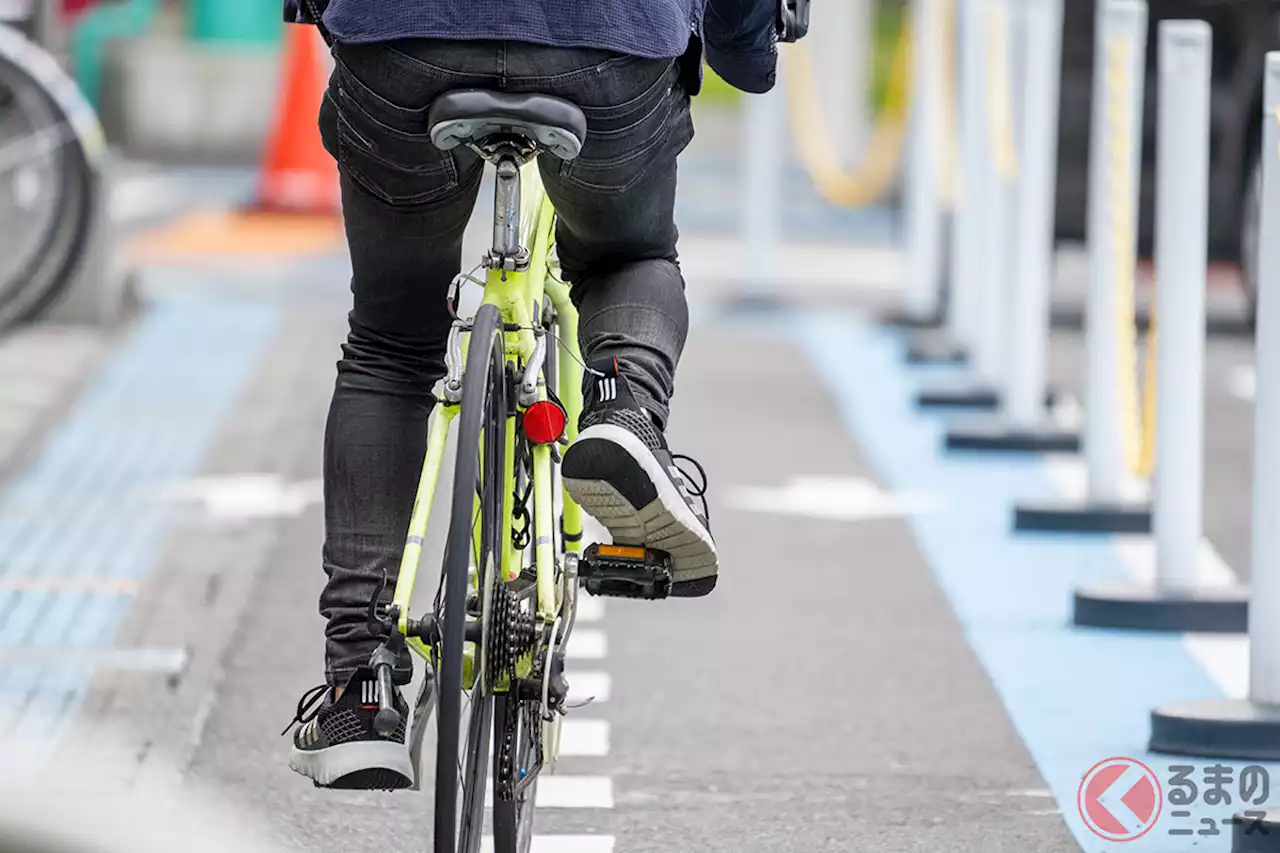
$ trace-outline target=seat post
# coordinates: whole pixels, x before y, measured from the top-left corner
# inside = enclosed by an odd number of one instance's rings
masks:
[[[521,184],[519,163],[513,155],[505,154],[496,163],[496,173],[493,244],[488,261],[489,268],[511,270],[522,269],[528,262],[527,252],[520,246],[520,232]]]

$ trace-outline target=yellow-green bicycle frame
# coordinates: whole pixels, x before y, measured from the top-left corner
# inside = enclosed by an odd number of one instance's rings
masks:
[[[519,231],[521,245],[529,248],[529,264],[525,270],[487,270],[483,303],[496,305],[508,330],[504,335],[506,362],[521,369],[535,351],[534,311],[548,296],[556,318],[555,339],[546,341],[547,349],[559,347],[557,394],[567,413],[566,437],[570,442],[576,437],[578,417],[582,406],[582,371],[577,348],[578,316],[566,284],[550,272],[555,214],[534,161],[520,168],[521,201]],[[428,443],[394,595],[394,604],[398,607],[400,632],[407,633],[411,602],[433,500],[451,426],[460,405],[441,401],[434,409],[428,424]],[[537,614],[548,625],[553,624],[560,611],[563,591],[556,584],[556,523],[553,496],[558,484],[553,471],[551,445],[536,445],[532,447],[535,540],[533,564],[537,580]],[[503,533],[497,577],[509,581],[520,575],[523,559],[512,539],[512,496],[515,491],[514,450],[517,439],[515,416],[507,419],[502,519]],[[580,509],[561,488],[563,526],[561,534],[566,550],[579,550],[582,528]],[[407,637],[408,646],[430,662],[432,649],[418,637]],[[548,399],[546,376],[537,376],[538,400]],[[466,336],[461,340],[465,354]]]

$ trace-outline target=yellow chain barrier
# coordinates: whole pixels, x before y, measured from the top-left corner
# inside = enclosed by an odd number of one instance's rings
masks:
[[[1013,127],[1011,78],[1009,62],[1010,49],[1007,8],[1002,4],[996,4],[989,7],[987,11],[989,73],[987,77],[988,125],[990,137],[990,148],[994,163],[996,175],[1000,182],[1006,185],[1013,183],[1017,177],[1017,161]]]
[[[952,0],[938,0],[942,16],[942,47],[940,62],[941,101],[939,133],[935,140],[934,155],[939,166],[940,185],[940,196],[945,210],[954,210],[960,191],[960,172],[958,167],[955,77],[955,25],[956,3]]]
[[[1150,309],[1142,388],[1139,395],[1137,336],[1134,320],[1135,306],[1135,262],[1127,247],[1134,245],[1135,210],[1133,194],[1127,190],[1135,184],[1131,154],[1134,145],[1130,80],[1125,73],[1130,64],[1132,45],[1123,38],[1111,37],[1106,49],[1107,143],[1109,163],[1113,270],[1116,292],[1116,331],[1118,355],[1120,405],[1126,463],[1131,475],[1149,478],[1153,467],[1155,436],[1156,315],[1154,301]],[[1122,193],[1114,192],[1117,186],[1127,188]]]
[[[805,40],[790,44],[783,53],[784,74],[789,96],[788,101],[796,144],[803,164],[821,195],[830,203],[855,207],[872,205],[891,187],[901,162],[907,126],[907,104],[910,85],[911,24],[904,14],[891,66],[891,72],[884,105],[873,128],[865,159],[856,173],[849,174],[844,171],[824,120],[824,111],[817,91],[811,57]]]

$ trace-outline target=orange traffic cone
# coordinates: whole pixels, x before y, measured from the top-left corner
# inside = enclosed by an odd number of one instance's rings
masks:
[[[283,74],[276,122],[264,153],[256,201],[257,209],[316,214],[334,214],[340,211],[339,185],[336,164],[323,146],[318,128],[318,115],[325,88],[325,79],[318,33],[312,26],[292,25],[287,27]]]

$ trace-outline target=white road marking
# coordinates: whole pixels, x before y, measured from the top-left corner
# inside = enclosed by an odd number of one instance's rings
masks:
[[[604,632],[596,629],[581,629],[575,628],[569,639],[566,658],[578,660],[599,660],[607,657],[607,639]]]
[[[609,700],[611,692],[611,677],[608,673],[600,672],[579,672],[569,669],[566,674],[569,682],[568,702],[573,705],[591,700],[591,704],[603,703]]]
[[[596,836],[592,835],[572,836],[541,836],[535,835],[531,844],[530,853],[613,853],[615,842],[614,836]],[[485,836],[481,846],[482,853],[493,853],[493,837]]]
[[[179,207],[182,193],[179,182],[167,174],[136,174],[116,181],[111,188],[108,198],[108,205],[111,218],[116,223],[129,224],[157,217],[174,211]]]
[[[603,598],[583,593],[578,595],[575,620],[577,625],[602,621],[605,615],[606,606]]]
[[[801,477],[792,479],[785,487],[737,487],[730,490],[727,496],[728,505],[740,510],[834,520],[866,520],[898,517],[936,510],[941,507],[941,498],[930,495],[897,495],[886,492],[870,479],[854,477]]]
[[[606,757],[610,751],[610,725],[607,720],[593,719],[580,719],[569,715],[562,722],[559,757]]]
[[[575,809],[612,809],[614,805],[612,781],[609,777],[541,774],[537,781],[536,808]],[[486,806],[492,808],[492,787],[486,791]]]
[[[1227,374],[1227,386],[1230,393],[1241,400],[1252,401],[1256,398],[1257,375],[1254,365],[1245,364],[1233,366]]]
[[[237,520],[264,519],[300,516],[309,506],[323,502],[322,482],[314,480],[291,483],[277,475],[253,473],[217,477],[197,478],[176,484],[163,491],[164,496],[172,500],[187,501],[201,505],[207,514],[221,520]]]

